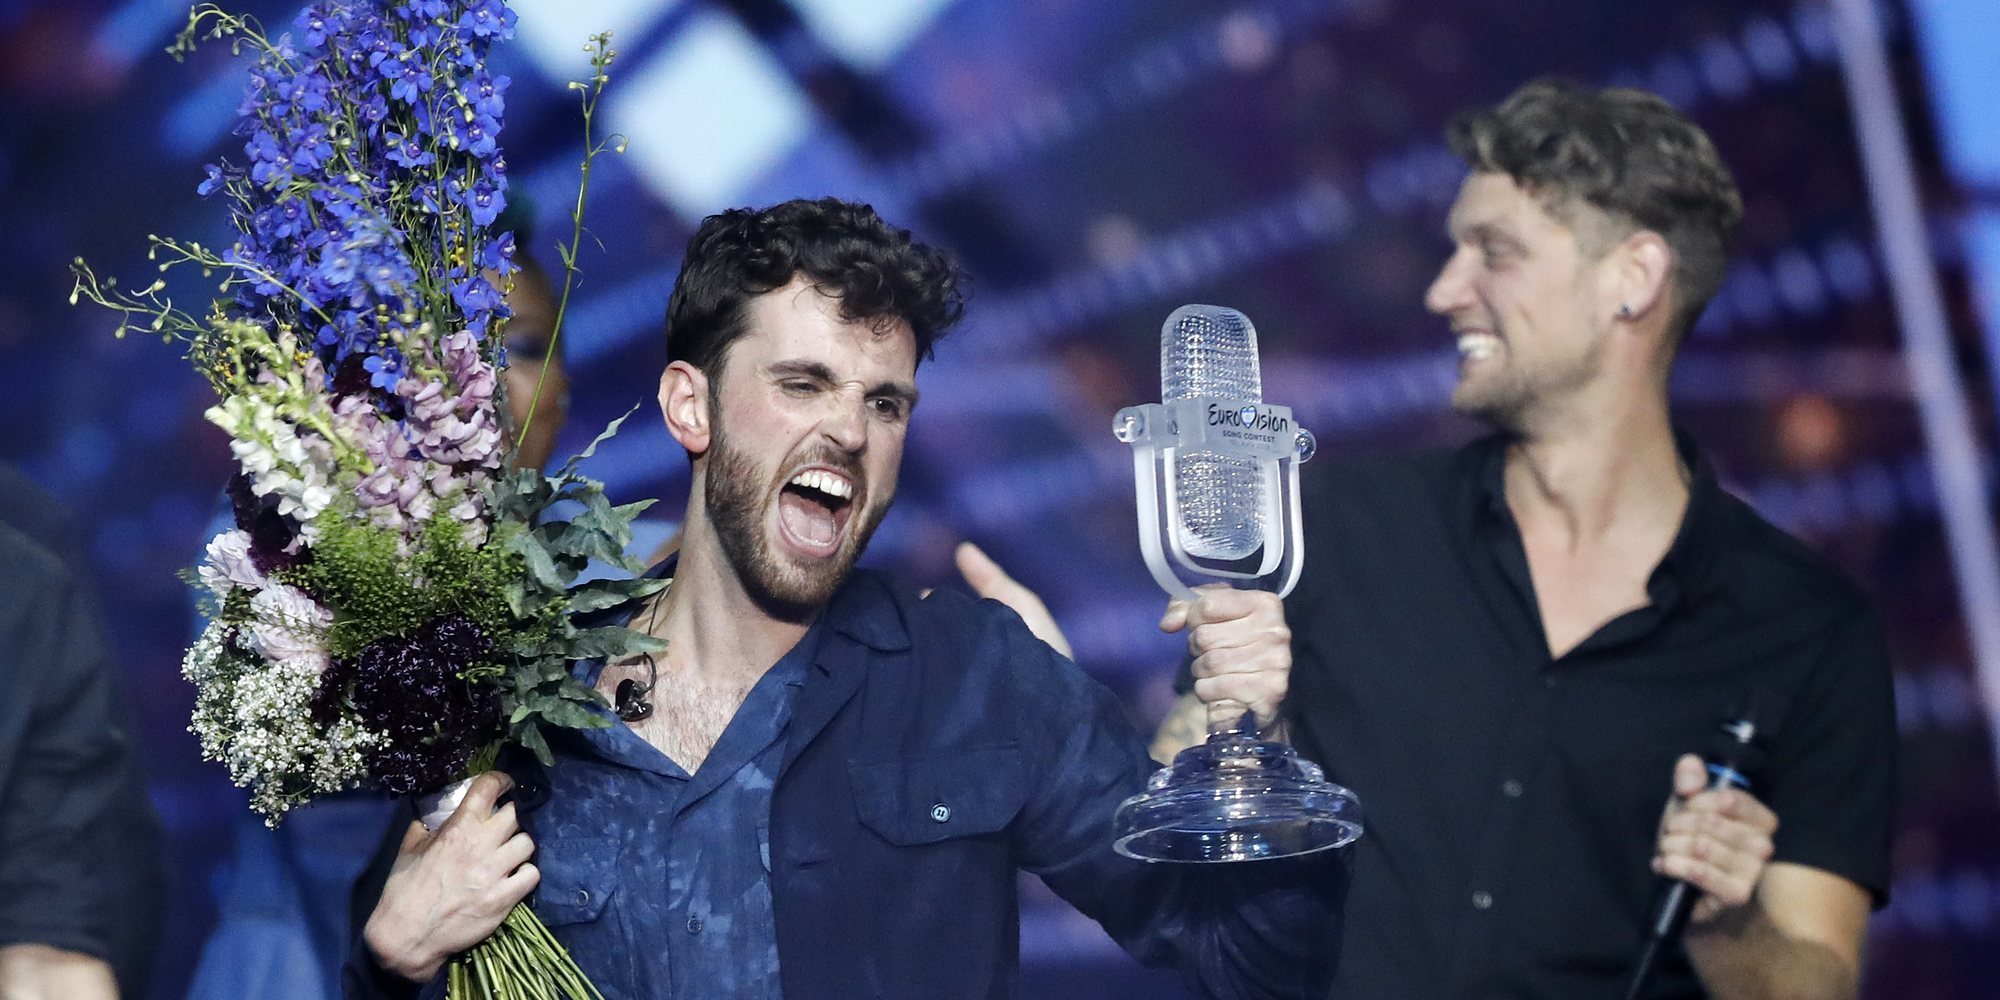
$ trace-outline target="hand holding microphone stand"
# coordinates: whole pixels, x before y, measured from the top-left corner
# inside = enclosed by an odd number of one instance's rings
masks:
[[[1237,582],[1286,595],[1297,582],[1304,557],[1297,466],[1313,455],[1315,439],[1293,421],[1289,408],[1262,403],[1254,328],[1240,312],[1220,307],[1192,305],[1175,310],[1162,329],[1163,402],[1125,408],[1115,418],[1114,435],[1133,446],[1142,554],[1154,578],[1172,598],[1197,599],[1185,576],[1198,582]],[[1362,830],[1358,800],[1349,790],[1325,780],[1321,767],[1299,758],[1288,744],[1260,739],[1254,715],[1247,709],[1212,727],[1207,742],[1188,748],[1150,779],[1147,790],[1122,802],[1114,816],[1115,850],[1145,861],[1220,862],[1287,857],[1340,847],[1355,840]]]

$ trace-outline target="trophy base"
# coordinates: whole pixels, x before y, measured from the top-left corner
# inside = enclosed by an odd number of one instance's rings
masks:
[[[1209,863],[1261,860],[1302,855],[1346,846],[1362,833],[1359,801],[1348,789],[1327,781],[1317,765],[1299,758],[1289,745],[1259,740],[1244,732],[1223,732],[1178,754],[1173,764],[1153,774],[1146,790],[1123,801],[1114,815],[1114,850],[1125,856],[1151,862]]]

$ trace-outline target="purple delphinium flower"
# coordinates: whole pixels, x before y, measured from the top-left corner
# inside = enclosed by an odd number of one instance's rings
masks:
[[[464,88],[468,97],[472,100],[475,113],[488,116],[497,121],[502,117],[505,105],[505,94],[511,82],[509,76],[488,74],[481,71]]]
[[[499,0],[475,0],[460,18],[459,25],[461,30],[479,38],[491,38],[511,31],[515,22],[515,15]]]
[[[482,178],[465,192],[465,204],[470,210],[475,223],[482,226],[490,225],[505,208],[506,198],[501,187],[493,181]]]
[[[483,60],[492,43],[510,36],[515,17],[500,0],[318,0],[297,15],[293,35],[278,40],[253,71],[239,111],[246,163],[239,174],[225,164],[206,171],[202,192],[229,191],[241,234],[227,259],[253,269],[235,290],[234,307],[254,319],[274,319],[311,331],[315,347],[330,366],[355,353],[372,354],[413,313],[448,327],[483,331],[501,313],[497,300],[460,287],[450,303],[420,301],[423,284],[408,247],[432,248],[431,268],[488,256],[486,228],[505,205],[507,184],[497,142],[508,80],[488,73]],[[466,220],[406,234],[396,230],[414,203],[436,217]]]
[[[364,369],[370,373],[370,386],[379,389],[393,389],[401,379],[401,357],[391,348],[384,348],[383,353],[364,357],[362,364]]]

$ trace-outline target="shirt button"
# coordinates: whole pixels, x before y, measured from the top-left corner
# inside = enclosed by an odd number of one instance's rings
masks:
[[[702,932],[704,925],[699,917],[690,916],[686,923],[686,930],[691,935],[698,935]]]
[[[1501,790],[1506,797],[1513,798],[1517,798],[1521,797],[1524,791],[1524,787],[1520,781],[1513,779],[1508,779],[1502,782]]]
[[[1545,687],[1551,689],[1558,687],[1559,683],[1558,678],[1552,675],[1548,675],[1543,678]]]
[[[1476,909],[1483,910],[1490,909],[1494,902],[1493,897],[1488,891],[1480,890],[1473,893],[1471,897],[1472,904]]]
[[[580,888],[575,891],[574,896],[575,904],[579,906],[587,905],[590,901],[590,893],[585,889]]]
[[[941,823],[947,822],[950,818],[951,812],[948,806],[942,803],[938,803],[933,805],[930,811],[930,817],[934,822]]]

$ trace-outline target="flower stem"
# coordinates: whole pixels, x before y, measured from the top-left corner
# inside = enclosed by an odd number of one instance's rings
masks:
[[[547,357],[556,357],[566,311],[578,272],[576,258],[584,230],[583,219],[593,162],[608,146],[593,140],[592,127],[596,106],[608,81],[605,70],[616,55],[609,47],[610,32],[603,32],[591,37],[593,78],[589,86],[573,81],[571,87],[582,91],[582,110],[585,153],[581,164],[577,199],[571,215],[572,231],[568,244],[560,248],[564,277],[547,346]],[[515,445],[516,450],[525,442],[540,400],[550,365],[544,362],[538,375],[527,413],[517,434]],[[622,142],[617,148],[622,152]]]

